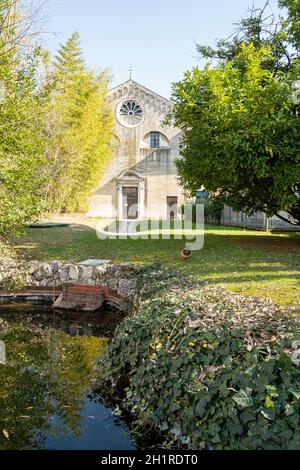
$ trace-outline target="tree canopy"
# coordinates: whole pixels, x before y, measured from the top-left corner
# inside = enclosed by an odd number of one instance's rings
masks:
[[[182,81],[173,85],[173,98],[174,106],[170,118],[183,132],[181,155],[177,163],[180,179],[186,190],[194,194],[196,190],[203,186],[217,197],[222,197],[236,208],[252,213],[257,210],[265,211],[269,216],[277,214],[289,221],[300,221],[300,133],[299,106],[293,98],[295,77],[298,73],[297,54],[296,49],[287,41],[291,31],[286,28],[290,21],[282,20],[276,27],[273,20],[266,30],[264,10],[254,10],[248,19],[242,21],[241,25],[231,41],[219,41],[216,49],[199,46],[198,49],[202,56],[210,59],[217,58],[217,64],[208,63],[203,69],[195,68],[191,71],[186,72]],[[286,211],[290,217],[281,215],[280,211]]]
[[[279,6],[286,8],[288,12],[288,16],[284,24],[287,29],[290,40],[294,47],[299,51],[300,47],[300,0],[279,0]]]

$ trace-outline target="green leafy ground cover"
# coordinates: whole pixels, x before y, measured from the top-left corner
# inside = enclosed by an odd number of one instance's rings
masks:
[[[105,389],[128,411],[135,416],[135,424],[140,433],[149,425],[161,431],[165,438],[164,447],[186,446],[190,449],[300,449],[300,369],[292,363],[293,342],[300,337],[298,320],[271,302],[261,301],[254,297],[228,296],[218,288],[204,288],[192,280],[187,280],[176,273],[156,269],[144,279],[140,308],[120,325],[99,364],[99,387]]]
[[[16,241],[16,248],[24,257],[45,260],[81,261],[88,258],[106,258],[115,261],[134,261],[145,265],[145,278],[141,280],[141,301],[139,309],[120,325],[99,366],[99,386],[126,411],[133,414],[137,428],[142,434],[149,425],[163,434],[166,446],[179,445],[197,449],[215,448],[220,449],[298,449],[300,440],[300,369],[292,363],[293,342],[300,337],[296,310],[299,305],[299,234],[273,234],[223,227],[206,227],[204,249],[194,253],[190,261],[183,263],[179,256],[185,242],[174,237],[169,240],[99,240],[92,229],[83,225],[64,228],[42,229],[30,229],[24,237]],[[163,263],[167,270],[149,267],[151,263]]]

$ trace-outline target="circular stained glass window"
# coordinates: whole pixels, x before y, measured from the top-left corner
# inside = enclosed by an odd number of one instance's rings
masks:
[[[143,107],[137,102],[133,100],[127,100],[119,104],[117,115],[119,122],[123,125],[127,127],[136,127],[142,124],[144,120],[145,114]]]

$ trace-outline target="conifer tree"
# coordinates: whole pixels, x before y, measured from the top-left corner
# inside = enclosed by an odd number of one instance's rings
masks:
[[[110,142],[113,123],[111,112],[106,102],[106,96],[108,84],[108,77],[106,73],[98,75],[87,68],[84,61],[78,33],[74,33],[67,42],[60,49],[54,60],[52,73],[48,85],[51,96],[51,106],[48,133],[49,142],[47,154],[49,182],[47,190],[47,200],[51,211],[84,211],[87,206],[88,199],[99,180],[106,162],[110,155]]]

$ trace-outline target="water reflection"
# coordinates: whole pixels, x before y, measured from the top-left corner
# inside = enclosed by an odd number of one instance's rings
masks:
[[[135,445],[122,421],[116,419],[109,408],[88,394],[94,374],[94,363],[108,340],[85,336],[73,338],[62,332],[50,329],[43,331],[36,326],[30,327],[17,322],[9,325],[4,315],[0,316],[0,340],[4,341],[6,346],[6,365],[0,365],[0,449],[90,449],[101,450],[134,449]]]
[[[51,424],[56,430],[56,434],[48,436],[45,442],[46,449],[69,450],[114,450],[135,449],[134,443],[130,438],[122,422],[113,417],[110,409],[100,404],[90,396],[84,399],[81,418],[80,435],[76,436],[75,434],[69,433],[61,416],[55,415],[51,417]]]

